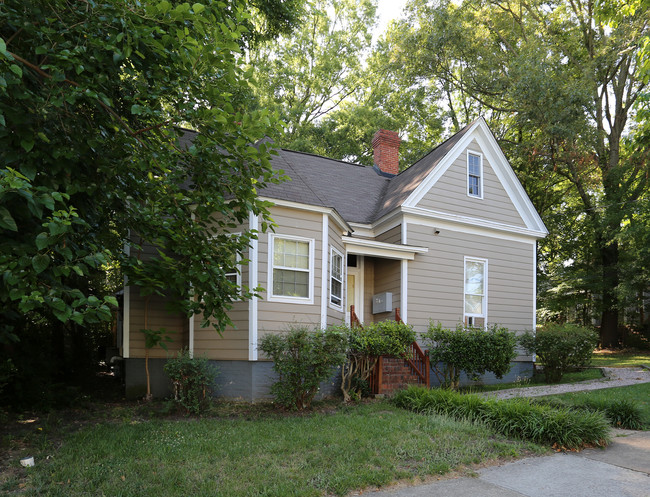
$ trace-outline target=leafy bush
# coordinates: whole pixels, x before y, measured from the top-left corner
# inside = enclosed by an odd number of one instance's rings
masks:
[[[164,371],[172,381],[174,388],[174,401],[189,413],[198,414],[206,407],[210,392],[218,375],[218,368],[209,362],[207,358],[195,358],[191,357],[188,350],[183,350],[178,352],[177,356],[168,360],[164,366]]]
[[[455,330],[445,329],[439,322],[435,325],[431,322],[427,331],[423,336],[424,341],[429,347],[429,352],[433,369],[438,379],[445,388],[457,389],[461,372],[465,372],[469,377],[476,379],[487,371],[494,373],[497,378],[501,378],[511,370],[511,362],[516,356],[515,350],[516,342],[515,334],[506,329],[495,325],[487,330],[475,328],[467,328],[459,324]]]
[[[320,383],[328,379],[331,375],[334,367],[344,363],[347,344],[347,336],[338,328],[329,328],[325,330],[310,330],[303,327],[291,329],[283,334],[267,334],[261,339],[259,349],[274,361],[273,368],[278,374],[278,380],[271,388],[271,392],[275,397],[277,402],[286,407],[301,410],[310,408],[313,399],[318,391]]]
[[[571,324],[561,324],[550,323],[538,329],[536,333],[528,332],[520,337],[520,343],[527,352],[536,354],[539,362],[544,366],[545,380],[550,383],[559,382],[564,373],[576,368],[584,367],[590,364],[593,352],[598,342],[598,337],[595,331],[587,328]]]
[[[393,401],[397,406],[417,412],[442,414],[458,419],[465,419],[484,423],[505,436],[524,439],[539,443],[545,443],[567,448],[578,448],[588,444],[606,445],[609,440],[609,426],[606,418],[600,412],[590,412],[539,404],[523,398],[507,400],[484,399],[476,395],[468,395],[441,389],[427,389],[423,387],[412,386],[399,392],[393,397]]]
[[[342,382],[341,387],[344,397],[344,401],[348,402],[354,398],[360,399],[369,382],[370,377],[377,363],[379,356],[384,355],[402,357],[407,351],[409,346],[416,338],[413,328],[405,323],[394,321],[384,321],[376,323],[372,323],[362,328],[358,327],[350,328],[342,327],[348,338],[348,354],[347,359],[342,368]]]

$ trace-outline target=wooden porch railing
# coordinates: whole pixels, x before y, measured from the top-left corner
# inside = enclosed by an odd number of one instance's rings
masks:
[[[350,309],[350,326],[353,327],[358,327],[363,328],[363,326],[355,312],[355,306],[351,304]]]

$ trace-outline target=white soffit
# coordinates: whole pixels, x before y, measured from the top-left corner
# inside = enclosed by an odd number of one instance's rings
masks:
[[[445,173],[461,153],[468,147],[472,140],[476,139],[482,151],[487,157],[496,175],[528,229],[545,236],[548,232],[543,222],[519,181],[484,119],[481,116],[455,145],[450,151],[411,194],[401,206],[408,208],[414,208]]]
[[[347,254],[352,254],[402,260],[414,260],[416,254],[429,252],[427,247],[421,247],[380,242],[373,240],[363,239],[344,236],[342,240],[346,248]]]

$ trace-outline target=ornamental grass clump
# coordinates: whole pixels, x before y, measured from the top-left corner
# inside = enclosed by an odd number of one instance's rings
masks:
[[[535,399],[535,403],[549,406],[557,408],[569,408],[582,410],[592,412],[599,412],[605,415],[613,427],[636,430],[640,430],[644,429],[643,415],[638,404],[632,401],[625,399],[603,399],[599,398],[595,399],[588,398],[577,400],[567,401],[555,398],[547,399]]]
[[[448,390],[438,389],[429,390],[423,387],[412,386],[395,394],[393,401],[397,406],[417,412],[442,414],[455,418],[484,423],[496,431],[508,437],[524,439],[537,443],[543,443],[569,449],[582,447],[586,445],[605,445],[609,442],[608,421],[601,413],[582,411],[569,408],[560,408],[539,404],[523,398],[507,400],[484,399],[476,395],[466,395]]]

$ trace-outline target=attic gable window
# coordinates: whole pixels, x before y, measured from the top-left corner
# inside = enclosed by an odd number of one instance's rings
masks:
[[[482,155],[477,153],[469,152],[467,154],[467,189],[468,196],[479,198],[483,198],[483,178]]]
[[[313,303],[314,240],[305,238],[285,235],[269,235],[269,287],[270,292],[269,300],[274,301],[304,303]]]

